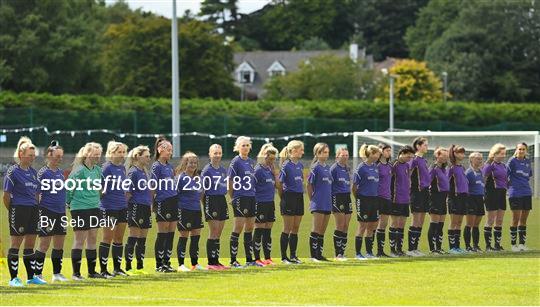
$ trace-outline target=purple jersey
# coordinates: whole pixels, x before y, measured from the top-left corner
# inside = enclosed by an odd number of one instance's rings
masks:
[[[330,171],[332,176],[332,194],[346,193],[350,193],[351,189],[350,177],[349,168],[346,166],[342,166],[336,162],[330,167]]]
[[[138,204],[150,206],[152,202],[151,197],[151,192],[148,186],[148,176],[146,172],[142,170],[135,166],[132,166],[129,170],[127,176],[131,182],[129,192],[131,196],[128,202],[134,204]]]
[[[331,201],[332,193],[332,177],[330,171],[329,165],[323,165],[317,162],[313,165],[308,178],[308,182],[312,185],[313,191],[310,202],[310,210],[313,211],[317,210],[326,211],[330,212],[332,207]]]
[[[515,197],[532,196],[532,191],[529,182],[530,177],[532,177],[532,169],[530,160],[526,158],[522,159],[521,160],[515,157],[509,159],[507,164],[507,168],[509,183],[509,197]]]
[[[227,172],[225,168],[221,164],[218,168],[214,168],[211,163],[208,163],[203,169],[201,173],[201,178],[203,179],[203,183],[210,182],[210,187],[204,191],[205,195],[226,195],[228,187],[227,186]]]
[[[502,163],[494,162],[485,164],[482,171],[484,176],[486,179],[486,189],[490,190],[491,189],[507,189],[508,185],[507,184],[508,179],[507,176],[507,172],[506,165]]]
[[[55,170],[50,169],[48,166],[44,166],[38,171],[37,177],[41,187],[40,196],[40,200],[39,204],[40,206],[57,213],[65,213],[66,209],[66,192],[65,188],[62,188],[62,183],[66,181],[63,172],[63,170],[58,168]],[[50,188],[45,189],[42,181],[48,181],[50,185]],[[54,194],[53,191],[53,185],[54,187]]]
[[[373,163],[370,165],[365,162],[358,164],[357,170],[354,172],[353,183],[357,189],[356,196],[378,196],[379,175],[377,163]]]
[[[155,201],[161,202],[168,198],[173,197],[177,195],[177,191],[175,189],[175,179],[173,167],[168,163],[163,165],[160,161],[155,161],[152,166],[151,173],[151,179],[157,180],[157,188],[155,191]]]
[[[451,166],[448,173],[450,185],[450,189],[451,193],[456,194],[469,193],[468,188],[468,181],[465,175],[465,171],[463,166],[455,164]]]
[[[4,180],[4,187],[3,185],[4,192],[7,192],[11,194],[11,205],[32,206],[37,206],[37,198],[39,183],[36,170],[30,166],[27,170],[21,168],[17,163],[8,168]]]
[[[465,172],[468,182],[469,195],[484,195],[484,178],[481,170],[475,171],[474,169],[470,168]]]
[[[255,196],[255,179],[254,162],[251,158],[243,159],[238,155],[231,162],[229,166],[228,174],[229,180],[233,185],[233,199],[240,197],[251,197]]]
[[[410,202],[411,179],[410,176],[410,164],[397,161],[393,164],[392,169],[391,187],[392,195],[392,202],[396,204],[409,204]]]
[[[448,173],[446,167],[442,167],[436,164],[431,168],[430,173],[432,182],[431,183],[431,191],[434,192],[449,192],[450,188]]]
[[[282,182],[283,186],[283,192],[289,192],[304,193],[303,181],[304,183],[303,170],[303,164],[299,161],[295,163],[288,159],[283,165],[280,172],[279,177],[280,182]]]
[[[202,183],[200,176],[190,177],[185,173],[181,173],[177,179],[179,181],[178,186],[178,208],[196,211],[201,211],[201,205]]]
[[[392,170],[392,166],[388,163],[382,163],[380,162],[376,165],[378,166],[379,174],[378,193],[377,193],[379,197],[390,200],[391,198],[391,186]]]
[[[274,201],[275,191],[275,177],[273,172],[268,166],[264,166],[260,164],[258,164],[255,169],[255,197],[257,203],[264,202],[269,202]]]
[[[419,191],[429,187],[431,182],[431,179],[428,167],[427,161],[425,158],[415,155],[411,163],[411,169],[412,167],[411,176],[411,188]]]
[[[126,178],[126,173],[124,165],[116,165],[110,162],[105,162],[102,167],[102,181],[103,191],[101,199],[100,207],[104,209],[120,210],[126,208],[127,206],[126,190],[122,189],[122,183]],[[109,181],[105,180],[109,177]]]

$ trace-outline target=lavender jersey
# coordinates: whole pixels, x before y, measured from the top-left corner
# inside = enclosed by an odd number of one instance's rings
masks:
[[[490,163],[486,163],[483,168],[482,172],[485,178],[486,176],[486,189],[490,190],[495,188],[500,189],[507,189],[508,185],[507,184],[508,179],[507,178],[507,170],[505,164],[496,162],[492,162]]]
[[[190,177],[186,173],[182,173],[177,177],[178,183],[178,208],[183,209],[197,211],[201,211],[201,206],[202,184],[200,176]]]
[[[311,170],[308,178],[308,182],[312,185],[313,191],[310,202],[310,210],[313,211],[317,210],[326,211],[330,212],[332,208],[331,200],[332,192],[332,177],[330,171],[329,165],[323,165],[317,162],[313,166]]]
[[[255,162],[251,158],[243,159],[238,155],[230,162],[228,173],[229,181],[233,183],[233,195],[233,199],[240,197],[251,197],[255,196],[255,176],[254,166]],[[234,184],[236,182],[238,184]]]
[[[431,169],[430,171],[431,179],[431,191],[434,192],[449,192],[450,188],[448,173],[448,172],[445,167],[442,167],[438,165],[434,165]]]
[[[290,192],[303,193],[304,191],[303,182],[304,184],[303,170],[303,166],[301,162],[295,163],[288,159],[283,165],[279,175],[279,180],[283,183],[283,192]]]
[[[168,198],[177,196],[177,192],[175,188],[175,179],[173,167],[168,163],[163,165],[160,161],[155,161],[152,166],[151,173],[151,179],[157,180],[157,188],[155,191],[155,201],[161,202]]]
[[[103,191],[100,204],[100,207],[104,209],[119,210],[123,209],[127,207],[127,203],[126,192],[128,191],[122,189],[122,183],[126,178],[126,173],[124,165],[116,165],[110,162],[105,162],[102,167],[102,181]],[[105,180],[109,177],[109,181]]]
[[[392,170],[392,166],[388,163],[378,163],[379,177],[378,189],[378,193],[377,193],[379,197],[390,200],[391,198],[391,188]]]
[[[392,169],[391,189],[392,193],[392,202],[398,204],[409,204],[410,202],[411,179],[410,176],[410,164],[397,161],[393,164]]]
[[[448,173],[450,185],[450,192],[456,194],[469,193],[468,188],[468,181],[465,175],[465,171],[463,165],[452,165],[450,168]]]
[[[465,172],[466,178],[467,176],[468,183],[469,195],[484,195],[484,178],[481,170],[475,171],[474,169],[470,168]]]
[[[411,171],[411,184],[412,184],[411,188],[418,191],[430,187],[431,179],[426,159],[417,155],[416,154],[411,162],[412,173]]]
[[[364,162],[358,165],[357,169],[354,174],[353,180],[353,184],[357,187],[357,191],[356,196],[378,196],[379,175],[378,168],[376,162],[370,165]]]
[[[16,164],[8,168],[4,179],[4,183],[3,187],[4,191],[10,193],[11,197],[11,205],[32,206],[37,206],[37,195],[39,187],[39,182],[37,178],[37,173],[35,169],[31,167],[25,170]]]
[[[532,196],[532,191],[529,182],[530,177],[532,177],[532,169],[530,160],[526,158],[522,159],[521,160],[515,157],[509,159],[507,166],[507,170],[509,182],[509,197],[515,197]]]
[[[258,164],[255,169],[255,197],[257,203],[274,201],[275,191],[275,177],[273,171],[269,167]]]
[[[332,176],[332,194],[346,193],[350,193],[351,189],[350,176],[349,170],[347,166],[342,166],[336,162],[330,167],[330,171]]]
[[[40,200],[39,205],[45,208],[54,212],[63,214],[66,210],[66,191],[64,187],[63,189],[62,183],[66,181],[62,169],[51,170],[48,166],[44,166],[38,171],[37,177],[41,187],[40,196]],[[51,188],[45,189],[43,184],[40,184],[45,180],[50,183]],[[51,192],[53,192],[53,185],[55,194]]]
[[[148,186],[148,177],[145,171],[140,169],[136,166],[132,166],[128,171],[127,177],[130,179],[131,183],[130,187],[129,192],[131,196],[128,201],[129,203],[134,204],[138,204],[150,206],[152,201],[151,200],[151,192]]]
[[[221,164],[218,168],[214,168],[211,163],[208,163],[203,169],[201,173],[201,177],[203,180],[203,182],[208,182],[211,184],[209,188],[204,191],[205,195],[225,195],[227,192],[227,172],[225,168]]]

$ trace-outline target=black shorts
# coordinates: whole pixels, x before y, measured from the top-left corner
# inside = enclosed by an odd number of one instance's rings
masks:
[[[408,217],[409,215],[409,204],[404,204],[392,203],[391,206],[390,214],[391,216],[395,216]]]
[[[456,195],[449,195],[448,198],[448,210],[450,214],[459,215],[466,215],[467,211],[467,199],[468,195],[465,193],[460,193]]]
[[[331,211],[319,210],[312,210],[311,213],[314,214],[312,213],[317,213],[325,215],[330,215],[331,213]]]
[[[352,214],[352,207],[351,194],[349,193],[339,193],[337,194],[333,194],[332,197],[332,212],[337,213]]]
[[[93,229],[100,228],[100,222],[103,218],[103,214],[99,208],[93,208],[91,209],[71,210],[71,218],[74,231],[81,231]]]
[[[179,219],[177,225],[178,231],[189,231],[203,228],[202,215],[202,211],[198,210],[178,209],[178,215]]]
[[[39,223],[40,219],[39,210],[37,205],[28,206],[24,205],[10,205],[9,214],[10,236],[20,236],[39,233]]]
[[[532,196],[524,196],[522,197],[515,197],[509,198],[509,202],[511,210],[532,210]]]
[[[392,207],[392,201],[389,199],[388,199],[381,197],[376,197],[378,198],[379,206],[379,214],[382,215],[391,215]]]
[[[470,215],[481,216],[485,215],[484,206],[484,199],[483,195],[469,195],[467,198],[467,215]]]
[[[359,195],[356,199],[357,220],[361,222],[376,222],[379,218],[379,214],[378,210],[379,208],[379,204],[378,197],[374,196],[363,196]]]
[[[151,228],[151,209],[149,205],[142,204],[130,203],[128,206],[128,217],[127,221],[129,227],[134,227],[142,229],[147,229]]]
[[[205,195],[204,202],[204,213],[206,221],[214,220],[221,221],[228,220],[229,218],[228,209],[226,200],[225,195]]]
[[[442,215],[446,215],[447,213],[447,192],[433,192],[431,193],[430,202],[430,208],[429,213],[431,214]]]
[[[430,206],[430,202],[429,195],[430,197],[429,188],[425,188],[419,191],[417,190],[412,190],[411,193],[411,200],[410,209],[412,213],[424,213],[429,212]]]
[[[275,205],[274,201],[269,201],[271,202],[260,202],[256,203],[256,223],[261,223],[274,222],[275,220]]]
[[[281,199],[280,206],[280,210],[282,215],[293,216],[304,216],[304,202],[303,193],[293,192],[284,192]]]
[[[39,221],[40,229],[39,236],[42,237],[52,236],[59,235],[66,235],[67,225],[66,226],[67,218],[65,213],[58,213],[50,210],[44,207],[39,207],[40,223]]]
[[[255,197],[253,196],[243,196],[233,199],[232,204],[233,209],[234,217],[243,217],[248,218],[255,217],[256,209],[256,204]]]
[[[127,223],[128,217],[128,209],[126,208],[117,210],[109,209],[105,209],[101,208],[102,218],[105,220],[109,220],[113,221],[116,220],[116,221],[115,225],[119,223]]]
[[[153,209],[155,213],[157,222],[175,222],[179,220],[178,215],[178,210],[177,197],[171,197],[159,202],[154,202]]]
[[[496,187],[496,189],[486,192],[485,201],[485,205],[486,211],[505,210],[506,210],[506,189],[497,189]]]

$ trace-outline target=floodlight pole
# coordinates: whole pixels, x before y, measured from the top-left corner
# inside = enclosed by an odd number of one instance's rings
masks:
[[[172,23],[171,35],[172,63],[172,131],[173,157],[178,157],[181,155],[180,138],[180,111],[179,88],[179,81],[178,36],[178,29],[176,11],[176,0],[173,0]]]

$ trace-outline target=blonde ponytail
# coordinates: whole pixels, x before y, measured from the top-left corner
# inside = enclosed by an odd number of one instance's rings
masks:
[[[32,143],[31,139],[25,136],[24,136],[19,139],[19,140],[17,144],[17,147],[13,155],[14,160],[16,163],[20,163],[19,153],[23,153],[28,149],[32,149],[36,150],[36,148]]]
[[[149,146],[139,145],[128,152],[125,163],[125,167],[128,172],[131,167],[135,166],[135,164],[142,155],[146,152],[150,152]],[[148,174],[148,170],[147,167],[142,167],[144,172]]]

